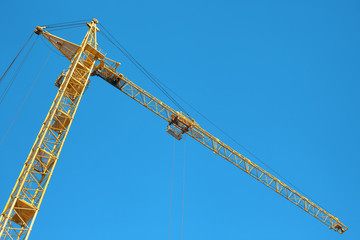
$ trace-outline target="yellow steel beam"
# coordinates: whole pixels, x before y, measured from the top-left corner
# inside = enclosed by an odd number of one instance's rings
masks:
[[[293,189],[254,163],[250,160],[227,145],[203,129],[191,119],[176,111],[171,108],[126,78],[108,63],[104,58],[96,68],[93,74],[99,76],[142,105],[156,114],[169,123],[168,129],[177,135],[177,139],[181,139],[181,134],[186,132],[190,136],[218,155],[222,157],[282,196],[322,222],[340,234],[344,232],[348,229],[339,219],[332,215],[316,204],[297,192]],[[177,124],[174,124],[174,120],[177,120]]]

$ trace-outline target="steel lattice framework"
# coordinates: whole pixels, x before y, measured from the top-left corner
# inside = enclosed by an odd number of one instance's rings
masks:
[[[4,240],[13,239],[28,239],[31,230],[51,177],[70,127],[94,66],[97,56],[93,54],[96,47],[95,41],[97,28],[95,21],[89,24],[89,29],[81,45],[77,51],[73,53],[73,59],[67,72],[58,81],[59,85],[59,89],[28,157],[2,214],[0,218],[0,239]],[[45,33],[44,36],[56,43],[57,47],[63,46],[66,41],[59,39],[55,40],[53,36]],[[41,31],[40,27],[37,31]]]
[[[186,120],[179,124],[170,124],[169,126],[173,132],[181,134],[182,129],[188,127],[187,134],[211,150],[216,154],[222,157],[262,183],[282,196],[296,205],[336,231],[342,233],[348,229],[340,220],[329,213],[316,204],[300,194],[290,187],[257,165],[250,160],[227,145],[203,129],[192,120],[186,117],[182,114],[174,110],[129,80],[120,73],[117,73],[115,69],[108,63],[104,63],[95,73],[99,76],[142,105],[156,114],[163,119],[170,123],[172,122],[175,116],[181,116],[179,117]],[[193,122],[193,124],[187,124],[186,121]]]
[[[70,67],[60,75],[55,84],[59,89],[46,118],[38,135],[2,214],[0,218],[0,240],[19,239],[28,239],[31,230],[62,148],[80,101],[89,81],[89,76],[99,76],[118,89],[163,119],[168,122],[167,132],[180,141],[183,134],[187,134],[211,150],[282,196],[339,233],[343,233],[348,229],[340,220],[329,213],[316,204],[300,194],[290,187],[203,129],[191,118],[183,113],[176,111],[141,88],[116,71],[119,63],[107,58],[97,50],[96,32],[98,31],[96,18],[88,24],[89,29],[80,46],[62,39],[47,32],[41,27],[36,27],[35,32],[42,35],[56,47],[65,57],[71,61]]]

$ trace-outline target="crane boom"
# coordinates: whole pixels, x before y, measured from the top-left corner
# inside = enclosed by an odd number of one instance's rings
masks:
[[[297,192],[293,189],[257,165],[253,162],[224,143],[202,128],[191,118],[180,112],[176,111],[162,102],[128,79],[122,74],[117,72],[113,66],[104,59],[99,65],[95,67],[92,75],[96,75],[102,78],[115,87],[130,97],[168,122],[167,131],[169,133],[177,139],[180,140],[183,134],[185,133],[214,152],[245,172],[271,189],[319,220],[337,232],[342,233],[348,229],[339,219],[332,215],[316,204]]]

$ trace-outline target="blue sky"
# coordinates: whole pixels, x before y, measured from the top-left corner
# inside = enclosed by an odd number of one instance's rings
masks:
[[[184,228],[184,239],[340,239],[357,239],[360,235],[360,222],[357,217],[360,212],[358,201],[360,195],[358,175],[360,153],[359,68],[360,60],[359,5],[357,1],[98,1],[71,1],[51,2],[8,1],[2,4],[2,20],[0,74],[4,71],[36,26],[91,18],[95,17],[127,48],[138,61],[163,82],[213,122],[348,226],[349,231],[340,236],[317,220],[190,138],[176,143],[171,230],[171,239],[181,239],[182,192],[184,144],[186,149]],[[165,122],[102,80],[95,77],[83,98],[67,139],[35,224],[30,239],[95,239],[104,238],[127,239],[168,239],[171,171],[174,140],[165,130]],[[54,97],[57,90],[53,83],[60,72],[69,66],[67,60],[53,53],[0,150],[0,206],[4,206]],[[0,106],[0,139],[6,131],[50,52],[44,40],[39,39],[5,100]],[[118,70],[131,80],[176,109],[169,100],[122,55],[99,35],[100,48],[107,52],[107,56],[122,63]],[[251,155],[179,100],[182,105],[202,127],[251,159]],[[69,36],[69,40],[80,43],[84,28]],[[1,93],[9,80],[7,77],[0,85]],[[64,36],[71,31],[58,31],[59,36]]]

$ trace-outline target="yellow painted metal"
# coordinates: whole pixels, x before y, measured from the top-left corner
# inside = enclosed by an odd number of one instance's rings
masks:
[[[191,118],[180,112],[174,110],[132,82],[115,70],[120,64],[107,58],[97,50],[96,33],[98,31],[96,19],[88,24],[89,30],[80,46],[67,41],[44,31],[44,28],[38,27],[34,30],[37,34],[41,34],[46,38],[66,57],[71,61],[69,69],[59,76],[55,84],[60,88],[28,157],[2,214],[0,218],[0,239],[27,239],[35,220],[52,174],[81,98],[88,83],[90,74],[99,76],[145,107],[153,112],[168,122],[167,130],[171,135],[180,140],[183,134],[187,134],[205,146],[216,154],[222,157],[262,183],[339,233],[345,232],[348,228],[338,219],[263,169],[203,129]],[[100,63],[95,66],[97,59]]]
[[[77,109],[85,89],[89,81],[90,75],[99,56],[104,57],[97,51],[96,34],[98,30],[96,25],[97,21],[95,20],[87,24],[89,28],[80,46],[71,43],[56,37],[44,31],[39,27],[34,31],[43,35],[71,61],[69,68],[64,76],[63,81],[58,85],[59,89],[42,126],[34,144],[18,178],[3,212],[0,217],[0,240],[17,239],[28,239],[30,233],[42,201],[60,154],[62,148]]]
[[[224,143],[203,129],[194,120],[182,113],[174,110],[126,78],[123,74],[119,73],[104,59],[100,59],[100,63],[95,67],[93,75],[99,76],[139,103],[165,120],[169,123],[167,130],[170,134],[180,141],[182,134],[187,134],[205,146],[216,154],[222,157],[282,196],[322,222],[327,225],[332,229],[339,233],[343,233],[348,229],[339,219],[332,215],[316,204],[297,192],[293,189],[257,165],[253,162]]]
[[[45,38],[61,52],[68,60],[72,61],[73,58],[77,52],[80,47],[76,44],[72,43],[68,41],[53,35],[51,33],[42,31],[42,34]]]

